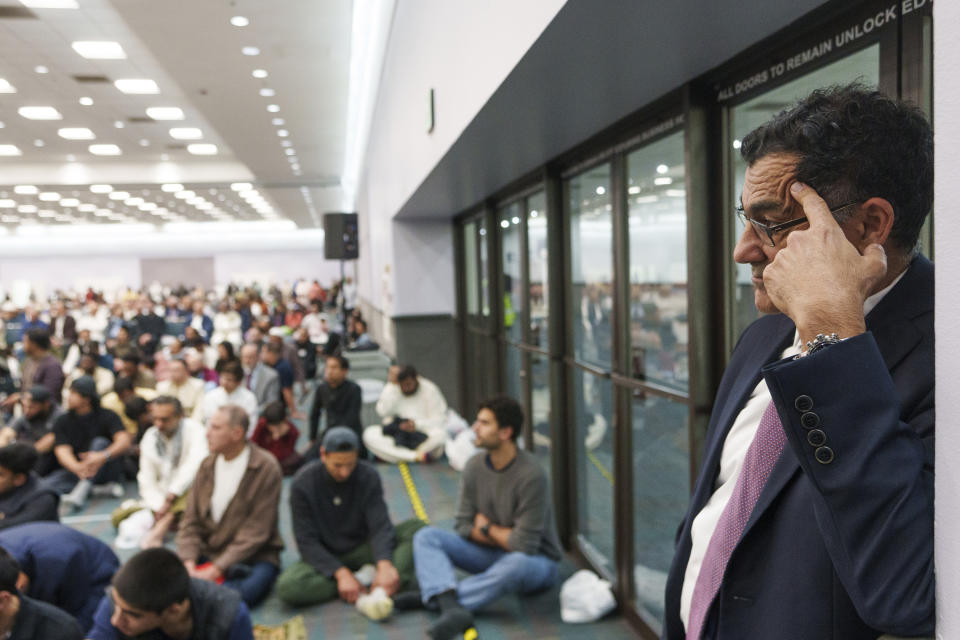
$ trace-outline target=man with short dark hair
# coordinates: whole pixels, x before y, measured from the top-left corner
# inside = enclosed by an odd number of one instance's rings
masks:
[[[147,354],[154,354],[166,329],[166,324],[163,318],[155,313],[154,304],[149,298],[144,298],[140,305],[140,312],[133,320],[137,330],[137,342],[140,348]]]
[[[428,607],[440,609],[441,616],[428,629],[428,635],[437,640],[452,638],[473,624],[472,612],[506,593],[528,593],[548,588],[556,582],[562,553],[552,511],[549,487],[545,473],[534,456],[516,447],[523,423],[523,412],[516,400],[500,395],[483,402],[472,427],[476,437],[475,444],[483,450],[467,461],[461,480],[454,533],[432,526],[420,530],[414,537],[414,557],[420,594],[404,594],[394,601],[399,609],[421,602]],[[473,575],[457,582],[454,566],[468,569]]]
[[[282,474],[279,464],[272,455],[246,439],[250,419],[243,409],[233,404],[218,409],[211,417],[207,432],[210,453],[197,472],[176,540],[177,551],[191,576],[213,581],[223,580],[223,584],[239,591],[249,607],[259,603],[269,592],[279,572],[279,553],[284,545],[278,529]]]
[[[273,400],[283,401],[289,413],[295,418],[303,418],[304,416],[298,414],[293,392],[294,374],[291,364],[282,357],[283,351],[282,347],[273,342],[266,342],[261,349],[261,362],[271,368],[277,373],[279,382],[279,396]],[[262,411],[266,406],[261,406]]]
[[[121,375],[115,379],[112,391],[101,398],[100,404],[104,409],[108,409],[118,415],[125,429],[134,439],[138,438],[138,434],[142,435],[136,420],[127,414],[126,409],[127,403],[134,398],[141,398],[148,402],[157,397],[157,390],[145,387],[136,387],[133,379],[125,375]]]
[[[256,398],[259,412],[269,403],[281,398],[281,388],[278,373],[260,359],[261,345],[247,341],[240,349],[240,358],[243,369],[243,386],[252,392]]]
[[[202,420],[203,406],[203,399],[205,390],[203,381],[192,377],[185,361],[181,358],[173,358],[168,362],[169,374],[169,379],[157,382],[157,392],[163,395],[174,396],[180,401],[185,415],[197,420]]]
[[[119,561],[109,546],[98,539],[67,526],[53,522],[32,522],[0,531],[0,546],[16,558],[22,573],[20,589],[29,597],[57,606],[76,618],[83,628],[89,628],[94,613],[105,589],[119,566]]]
[[[333,355],[327,357],[322,381],[315,390],[309,418],[309,436],[310,448],[308,452],[315,458],[321,415],[326,410],[326,424],[328,429],[337,426],[346,426],[353,430],[360,438],[362,434],[361,412],[362,408],[362,390],[356,383],[348,379],[349,369],[349,361],[341,355]],[[360,459],[365,459],[369,456],[361,438],[359,448]]]
[[[703,464],[680,529],[666,588],[664,638],[872,639],[883,635],[932,636],[935,624],[933,537],[934,415],[934,266],[918,252],[918,235],[933,202],[933,144],[931,128],[920,111],[857,84],[818,90],[744,137],[740,151],[747,164],[739,214],[745,222],[733,254],[735,262],[751,266],[755,307],[765,315],[744,330],[721,381],[706,436]]]
[[[60,361],[50,352],[51,346],[49,332],[43,328],[34,328],[25,332],[23,346],[27,358],[23,365],[21,393],[10,394],[0,405],[4,407],[13,407],[20,399],[22,393],[34,386],[42,386],[50,392],[52,398],[57,401],[61,396],[65,379]]]
[[[50,604],[29,598],[21,593],[18,588],[20,568],[15,558],[5,550],[0,547],[0,636],[9,640],[80,640],[84,637],[82,629],[75,619],[64,611]]]
[[[425,523],[416,519],[407,521],[394,528],[390,521],[379,474],[368,462],[358,460],[359,439],[354,431],[346,427],[333,427],[324,434],[320,451],[322,460],[306,466],[297,474],[291,486],[290,502],[294,532],[302,559],[284,571],[277,582],[277,593],[288,604],[301,605],[320,603],[339,597],[352,605],[365,590],[354,574],[366,565],[376,566],[369,589],[383,588],[383,594],[375,600],[383,601],[413,580],[412,537]],[[362,613],[374,619],[386,618],[393,606],[385,606],[360,607]]]
[[[376,405],[377,412],[383,420],[383,425],[368,426],[364,431],[363,439],[368,449],[379,458],[388,462],[428,462],[442,455],[446,436],[447,404],[442,393],[433,382],[419,375],[412,365],[390,367],[387,382]]]
[[[57,509],[60,497],[55,490],[41,481],[34,470],[38,457],[37,451],[28,444],[14,443],[0,448],[0,529],[35,521],[58,521]]]
[[[16,442],[32,445],[39,454],[35,471],[44,477],[58,466],[53,451],[55,439],[53,427],[56,421],[65,411],[54,402],[49,392],[45,387],[35,386],[22,395],[23,414],[10,425],[0,430],[0,445]]]
[[[227,362],[221,369],[218,387],[207,392],[203,400],[202,421],[206,425],[217,410],[226,405],[234,405],[242,407],[247,413],[251,421],[255,424],[258,419],[260,409],[256,398],[253,393],[242,385],[244,373],[240,363],[235,361]]]
[[[114,576],[110,593],[103,597],[94,615],[93,625],[87,636],[91,640],[120,640],[124,638],[190,638],[194,640],[252,640],[252,625],[247,607],[235,591],[204,580],[191,578],[175,553],[163,548],[144,550],[130,558]]]
[[[120,356],[120,364],[118,372],[118,377],[128,377],[133,380],[135,388],[147,388],[152,390],[156,390],[157,382],[154,373],[148,368],[141,366],[144,361],[144,357],[134,349]],[[152,358],[152,352],[147,356]]]
[[[65,383],[66,388],[63,397],[63,403],[66,404],[69,387],[73,381],[82,376],[87,375],[93,378],[96,384],[98,392],[102,397],[112,391],[115,380],[114,374],[109,370],[99,365],[100,356],[98,343],[90,341],[79,348],[79,359],[75,368],[67,375]]]

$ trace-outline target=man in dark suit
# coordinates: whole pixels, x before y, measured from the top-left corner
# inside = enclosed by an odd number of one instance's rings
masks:
[[[744,138],[740,149],[748,165],[741,200],[745,225],[733,254],[737,262],[751,265],[756,306],[763,314],[740,338],[721,383],[707,433],[704,462],[682,527],[666,588],[664,638],[866,639],[888,634],[903,636],[932,635],[934,627],[933,515],[934,372],[933,265],[917,252],[919,231],[932,204],[932,132],[920,112],[858,85],[820,90]]]

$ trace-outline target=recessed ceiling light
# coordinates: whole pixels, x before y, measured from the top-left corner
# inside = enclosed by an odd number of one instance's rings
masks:
[[[245,192],[249,191],[253,189],[252,183],[232,183],[230,186],[231,190],[238,192]]]
[[[185,200],[195,197],[195,192],[191,190],[185,190],[175,193],[175,197],[178,199]]]
[[[268,112],[274,113],[279,112],[280,109],[278,105],[274,104],[269,104],[266,108]]]
[[[6,79],[0,77],[0,93],[15,93],[17,92],[16,88],[9,83]]]
[[[96,144],[92,145],[89,145],[88,149],[90,153],[95,155],[114,156],[121,155],[122,153],[121,149],[116,144]]]
[[[252,76],[255,78],[262,79],[268,77],[268,72],[264,69],[256,69],[252,71]]]
[[[659,177],[654,179],[654,184],[659,186],[668,185],[672,184],[673,182],[672,178],[668,177]]]
[[[84,96],[84,97],[79,98],[79,104],[83,106],[92,106],[94,103],[93,99],[89,97]]]
[[[122,129],[125,127],[125,123],[120,120],[118,120],[113,123],[114,127],[118,129]]]
[[[82,204],[77,207],[79,212],[92,212],[96,211],[97,207],[95,204]]]
[[[11,199],[0,199],[0,208],[14,208],[17,206],[15,201]]]
[[[34,139],[33,143],[35,147],[40,148],[44,146],[45,144],[44,140],[40,139]]]
[[[187,146],[187,151],[194,155],[213,155],[217,154],[218,150],[217,146],[215,144],[205,143],[199,144],[191,144]]]
[[[61,200],[61,195],[56,192],[41,192],[38,196],[39,200],[47,202],[55,202]]]
[[[87,59],[125,59],[127,56],[120,44],[114,41],[76,41],[71,45],[75,52]]]
[[[131,197],[124,200],[124,204],[131,206],[136,206],[140,204],[144,203],[143,198],[137,197]]]
[[[241,51],[243,55],[250,56],[256,56],[260,54],[259,48],[254,46],[244,46]]]
[[[208,210],[213,209],[213,204],[208,202],[203,202],[205,203],[200,203],[195,206],[199,210]]]
[[[664,164],[659,164],[656,168],[657,173],[663,175],[661,174],[666,174],[669,170],[668,166]]]
[[[263,97],[271,97],[275,96],[275,90],[271,88],[261,88],[258,93]]]
[[[40,8],[63,9],[77,9],[78,7],[76,0],[20,0],[21,4],[29,8]]]
[[[38,193],[38,187],[31,185],[18,185],[14,187],[14,193],[22,195],[34,195]]]
[[[154,211],[159,207],[155,203],[149,202],[145,202],[138,205],[138,209],[142,211]]]
[[[0,122],[0,129],[4,128],[5,126],[5,125],[1,120]]]
[[[240,27],[245,27],[249,25],[249,20],[244,16],[237,15],[230,18],[230,22],[233,26]]]
[[[277,135],[281,137],[286,137],[290,134],[289,133],[286,129],[281,129],[277,131]]]
[[[109,193],[113,191],[113,186],[106,184],[94,184],[89,188],[92,193],[103,194]]]
[[[49,73],[49,68],[43,65],[39,65],[35,66],[34,71],[39,74],[45,74]]]
[[[138,142],[141,147],[147,147],[151,144],[150,143],[148,139],[143,138],[138,141]]]
[[[157,94],[160,92],[157,83],[151,79],[141,78],[128,78],[126,79],[119,79],[114,82],[115,87],[120,91],[126,94]]]
[[[296,154],[295,150],[291,148],[288,148],[284,150],[285,154],[289,156],[292,156]]]
[[[199,128],[189,127],[181,127],[177,128],[171,128],[169,131],[170,136],[175,139],[184,140],[192,140],[201,139],[203,136],[202,132]]]
[[[36,213],[38,208],[34,205],[21,205],[17,207],[18,212],[23,213]]]
[[[69,127],[67,128],[62,128],[58,129],[58,135],[64,139],[73,140],[86,140],[95,139],[95,135],[89,128],[81,127]]]
[[[146,115],[152,119],[165,121],[170,120],[182,120],[185,118],[183,110],[178,107],[151,107],[146,109]]]
[[[22,117],[33,120],[62,120],[62,115],[58,110],[51,106],[27,106],[18,108],[18,112]]]
[[[0,144],[0,156],[18,156],[22,155],[22,151],[15,145],[11,144]]]
[[[288,140],[284,140],[282,141],[281,142],[281,146],[286,148],[287,147],[291,147],[292,145],[292,141]]]
[[[108,197],[112,200],[124,200],[130,197],[130,193],[123,191],[115,191],[110,193]]]
[[[161,191],[168,193],[175,193],[184,190],[183,184],[171,183],[161,185]]]
[[[79,206],[79,200],[75,198],[64,198],[60,200],[60,206],[67,208],[74,208]]]

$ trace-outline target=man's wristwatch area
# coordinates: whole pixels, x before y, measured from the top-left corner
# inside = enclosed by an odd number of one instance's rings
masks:
[[[806,342],[806,350],[795,356],[795,359],[805,357],[830,346],[837,344],[844,340],[839,338],[837,333],[829,334],[817,334],[813,340]]]

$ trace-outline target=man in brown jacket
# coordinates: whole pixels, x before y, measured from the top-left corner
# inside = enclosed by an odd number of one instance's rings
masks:
[[[192,577],[214,581],[239,591],[244,601],[251,607],[263,600],[271,589],[279,571],[279,553],[284,545],[278,530],[279,508],[282,484],[281,468],[273,455],[245,439],[250,419],[243,409],[234,405],[227,405],[217,410],[211,417],[207,433],[210,454],[200,466],[193,484],[176,541],[178,554]]]

